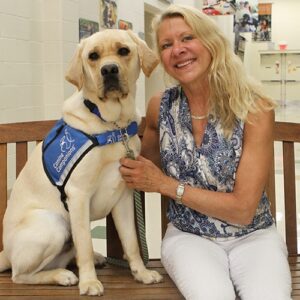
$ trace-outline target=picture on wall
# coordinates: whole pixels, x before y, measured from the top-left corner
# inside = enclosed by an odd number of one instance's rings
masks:
[[[235,18],[234,31],[237,32],[256,32],[258,24],[258,0],[254,0],[244,1],[239,0],[236,4],[237,5],[236,10]]]
[[[100,1],[99,5],[100,15],[100,26],[103,28],[116,28],[117,24],[117,6],[116,1],[112,0],[98,0]]]
[[[93,34],[94,33],[99,31],[99,25],[97,22],[85,19],[80,18],[79,21],[79,41],[83,38],[85,38]]]
[[[236,12],[234,20],[235,44],[235,52],[238,53],[239,44],[241,40],[241,36],[240,33],[248,32],[252,32],[252,40],[257,42],[264,41],[271,41],[271,13],[272,3],[259,3],[258,5],[258,0],[240,1],[242,0],[236,2]]]
[[[271,22],[272,4],[270,3],[261,3],[259,4],[258,5],[259,9],[258,10],[258,24],[256,32],[253,35],[253,40],[256,41],[271,41]]]
[[[203,8],[202,10],[205,14],[210,15],[231,15],[235,14],[236,10],[236,8],[235,1],[229,0],[219,1],[221,0],[204,0],[203,3]]]
[[[132,31],[133,27],[132,23],[124,20],[119,20],[118,23],[118,28],[121,29],[125,30],[130,29],[131,29]]]

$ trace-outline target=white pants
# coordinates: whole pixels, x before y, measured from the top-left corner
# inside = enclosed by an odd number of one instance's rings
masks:
[[[275,225],[269,228],[256,231],[243,237],[227,240],[213,240],[196,235],[180,231],[169,223],[167,231],[162,243],[162,262],[166,270],[177,286],[183,295],[188,300],[232,300],[236,299],[236,294],[243,300],[291,300],[291,276],[287,258],[287,252],[285,243],[277,231]]]

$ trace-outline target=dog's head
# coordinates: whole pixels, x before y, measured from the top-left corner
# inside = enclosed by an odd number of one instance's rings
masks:
[[[71,61],[70,66],[66,74],[66,79],[73,84],[80,90],[83,89],[84,93],[95,95],[102,101],[113,99],[121,101],[133,90],[135,90],[134,86],[139,74],[141,68],[147,77],[152,71],[158,63],[158,59],[146,43],[131,31],[127,31],[114,29],[109,29],[96,33],[81,41],[77,48],[74,56]]]

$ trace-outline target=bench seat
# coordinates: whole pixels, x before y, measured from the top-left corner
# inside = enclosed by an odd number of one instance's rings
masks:
[[[154,261],[149,261],[148,268],[159,271],[163,276],[165,280],[161,283],[153,285],[146,285],[136,282],[133,278],[129,269],[125,269],[108,265],[103,268],[98,268],[97,273],[98,277],[101,281],[104,287],[104,295],[99,299],[108,300],[128,300],[145,299],[153,300],[157,299],[172,300],[179,300],[184,299],[179,293],[173,282],[166,273],[160,262],[156,260]],[[32,300],[36,299],[41,300],[76,300],[93,299],[93,297],[87,296],[79,296],[79,291],[77,286],[66,287],[46,285],[35,285],[13,284],[10,278],[10,272],[0,273],[0,299],[11,300]]]

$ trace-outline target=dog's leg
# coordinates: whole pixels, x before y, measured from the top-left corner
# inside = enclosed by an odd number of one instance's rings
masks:
[[[90,204],[89,197],[82,192],[76,189],[71,192],[72,196],[68,202],[73,240],[76,251],[76,259],[79,270],[79,287],[81,295],[102,295],[104,290],[102,283],[97,278],[94,262],[94,256],[90,226]]]
[[[72,243],[72,245],[69,244],[71,243],[66,243],[64,247],[68,249],[63,249],[63,251],[49,264],[43,269],[45,270],[49,270],[59,268],[66,268],[66,266],[70,263],[72,263],[72,260],[75,259],[75,250]]]
[[[162,281],[162,277],[159,273],[155,271],[151,271],[146,269],[142,260],[140,254],[134,220],[134,215],[133,196],[131,191],[125,191],[119,201],[113,209],[112,212],[113,219],[121,241],[125,256],[129,263],[131,271],[135,279],[146,284],[157,283]]]
[[[68,270],[64,269],[60,268],[62,269],[57,269],[45,271],[41,271],[37,273],[29,274],[23,274],[13,275],[12,279],[14,283],[29,284],[57,284],[65,286],[68,286],[77,284],[78,280],[78,279],[74,273]]]
[[[70,238],[69,226],[67,222],[61,215],[44,210],[40,210],[36,209],[19,223],[10,234],[7,238],[6,246],[7,256],[11,262],[12,268],[12,280],[17,283],[36,284],[51,284],[72,285],[77,283],[78,279],[75,274],[70,271],[61,268],[47,271],[44,270],[59,257],[62,257],[64,252],[71,257],[69,251],[64,251],[64,245]],[[66,265],[59,264],[63,267]]]

